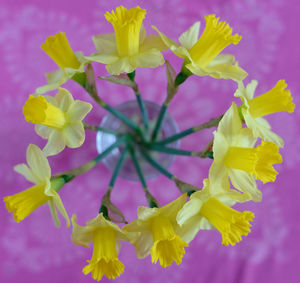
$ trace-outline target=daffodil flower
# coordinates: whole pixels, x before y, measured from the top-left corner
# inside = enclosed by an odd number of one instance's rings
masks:
[[[166,44],[175,55],[185,59],[185,67],[192,73],[199,76],[210,76],[216,78],[231,79],[239,81],[244,79],[247,75],[245,71],[239,67],[233,55],[227,54],[218,54],[230,44],[238,44],[241,39],[241,36],[237,34],[232,35],[232,28],[224,21],[218,22],[219,18],[212,14],[205,17],[206,25],[203,33],[199,39],[200,22],[195,23],[185,32],[179,37],[180,45],[175,42],[162,33],[154,26],[153,27],[160,35],[165,44]]]
[[[239,86],[237,91],[234,95],[240,97],[244,104],[241,107],[241,111],[246,124],[248,128],[252,130],[255,137],[259,137],[263,140],[273,142],[279,146],[279,147],[283,147],[283,141],[281,137],[271,131],[271,125],[262,117],[270,114],[282,111],[286,111],[290,113],[294,112],[295,105],[292,101],[292,97],[290,91],[286,89],[287,85],[284,80],[279,80],[275,86],[272,89],[265,93],[256,97],[254,95],[258,83],[256,80],[252,80],[245,88],[243,82],[239,82]]]
[[[57,154],[63,150],[67,146],[71,148],[77,148],[81,146],[85,139],[85,133],[82,121],[83,119],[92,108],[91,104],[78,100],[74,100],[70,92],[60,87],[55,97],[47,96],[37,96],[30,95],[23,108],[23,113],[27,122],[30,122],[36,124],[35,130],[37,134],[48,141],[43,151],[48,156]]]
[[[184,247],[188,247],[188,244],[180,238],[180,228],[176,221],[176,216],[179,210],[182,208],[186,201],[187,196],[184,194],[164,207],[158,208],[138,207],[138,219],[124,226],[123,230],[130,232],[139,232],[139,235],[133,244],[135,245],[137,255],[140,259],[145,257],[151,252],[152,262],[155,263],[159,260],[162,267],[166,267],[171,265],[174,260],[178,265],[182,262],[182,258],[185,252]]]
[[[224,186],[224,182],[229,182],[228,177],[229,177],[233,186],[237,189],[249,195],[255,201],[261,201],[261,193],[257,188],[255,178],[262,181],[263,183],[270,182],[274,182],[278,173],[273,167],[273,163],[282,163],[281,155],[278,153],[279,147],[275,144],[271,142],[263,142],[259,145],[253,148],[256,142],[256,138],[252,135],[252,131],[247,128],[242,128],[241,122],[236,105],[233,103],[220,122],[217,131],[214,132],[214,139],[213,148],[214,160],[209,171],[209,179],[213,187]]]
[[[192,194],[190,201],[187,202],[179,212],[177,216],[177,223],[186,231],[183,239],[188,242],[192,241],[200,229],[201,230],[216,229],[222,234],[222,243],[226,246],[230,245],[234,246],[238,242],[242,240],[241,236],[246,236],[250,231],[251,224],[248,222],[253,220],[254,214],[249,211],[240,212],[229,207],[233,205],[238,201],[240,202],[248,200],[247,198],[239,193],[232,190],[231,191],[217,192],[210,186],[208,178],[203,181],[204,186],[203,189]]]
[[[106,64],[106,68],[109,73],[113,75],[118,75],[123,72],[130,73],[134,71],[137,67],[150,68],[154,68],[164,63],[164,59],[160,51],[167,49],[158,35],[147,35],[142,24],[146,11],[138,6],[127,10],[124,6],[120,6],[110,13],[106,12],[105,16],[106,20],[112,24],[114,29],[115,33],[101,34],[92,38],[98,52],[91,55],[92,56],[84,57],[88,60]]]
[[[86,275],[91,272],[93,279],[100,281],[104,274],[108,279],[113,279],[121,275],[124,270],[124,266],[118,258],[118,254],[120,249],[120,241],[130,241],[131,234],[121,230],[117,225],[105,219],[101,212],[98,216],[88,221],[85,226],[78,225],[76,215],[72,215],[72,223],[73,227],[72,236],[72,242],[77,245],[81,245],[88,248],[90,243],[93,243],[93,254],[91,260],[87,260],[88,265],[83,268],[83,273]]]
[[[56,89],[63,84],[69,79],[73,77],[75,74],[84,72],[84,67],[88,62],[84,57],[81,52],[73,52],[64,32],[60,32],[52,36],[48,36],[45,42],[41,45],[41,49],[58,65],[59,69],[53,72],[47,73],[46,72],[46,76],[48,84],[44,86],[37,88],[36,91],[37,94],[42,94]]]
[[[26,159],[29,167],[25,164],[20,164],[15,166],[14,170],[24,176],[29,181],[35,184],[34,186],[26,190],[11,196],[4,197],[4,201],[9,212],[13,212],[13,217],[16,222],[20,222],[28,216],[39,207],[46,203],[49,203],[50,210],[56,226],[60,226],[60,222],[58,217],[56,207],[66,220],[68,228],[70,224],[69,218],[61,200],[57,192],[65,183],[65,180],[61,177],[51,179],[51,170],[47,159],[41,149],[35,145],[31,144],[27,147]]]

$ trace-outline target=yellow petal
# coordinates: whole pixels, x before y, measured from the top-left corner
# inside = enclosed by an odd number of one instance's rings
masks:
[[[139,51],[139,39],[141,26],[147,10],[142,9],[138,6],[134,8],[127,10],[124,6],[120,6],[110,13],[106,11],[105,16],[106,20],[112,24],[114,28],[117,46],[118,52],[121,57],[126,56],[131,56],[137,54]]]
[[[56,36],[51,36],[47,37],[46,41],[41,46],[42,49],[46,52],[61,69],[63,69],[67,67],[76,69],[80,67],[80,63],[74,53],[68,41],[64,32],[60,32],[55,35]]]
[[[201,209],[200,214],[208,220],[222,235],[222,244],[228,246],[229,244],[233,246],[238,242],[242,240],[241,236],[246,236],[250,231],[251,224],[248,222],[253,220],[254,216],[252,212],[248,211],[240,212],[233,209],[214,198],[210,198],[207,202],[204,203]]]
[[[61,110],[50,103],[48,103],[44,97],[40,95],[36,98],[31,94],[23,107],[23,113],[26,120],[28,122],[45,125],[57,129],[62,129],[66,123],[65,113]]]
[[[193,46],[189,52],[192,59],[196,64],[202,67],[206,67],[224,48],[231,44],[237,44],[241,38],[238,34],[232,35],[232,29],[225,21],[219,22],[219,18],[216,18],[215,15],[209,15],[205,17],[206,22],[206,26],[204,31],[197,43]]]

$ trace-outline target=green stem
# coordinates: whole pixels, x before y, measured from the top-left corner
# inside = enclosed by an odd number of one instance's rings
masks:
[[[149,125],[149,121],[148,112],[145,106],[144,100],[142,98],[141,94],[138,92],[135,93],[137,101],[137,102],[141,112],[143,121],[145,126],[145,129],[148,129]]]
[[[151,140],[154,141],[155,141],[158,135],[162,125],[168,108],[168,104],[163,104],[160,110],[155,126],[154,130],[152,134]]]
[[[217,126],[221,119],[222,119],[223,115],[220,116],[216,118],[214,118],[207,122],[191,128],[189,128],[185,130],[167,138],[159,141],[154,144],[156,145],[164,145],[175,141],[183,138],[193,133],[216,126]]]
[[[136,72],[134,71],[130,73],[127,73],[128,78],[134,83],[134,86],[131,88],[134,90],[139,108],[141,112],[143,121],[145,126],[145,129],[147,129],[149,125],[149,119],[147,109],[146,109],[144,101],[138,89],[138,87],[136,83],[135,82],[135,78]]]
[[[156,161],[149,155],[145,152],[142,151],[141,153],[144,159],[157,170],[168,178],[173,180],[173,179],[175,176],[167,170],[164,168]]]
[[[177,148],[166,147],[154,144],[151,148],[152,151],[156,151],[161,152],[168,154],[180,155],[189,156],[194,156],[198,153],[196,152],[191,151],[176,149]]]
[[[121,155],[116,165],[108,187],[113,188],[118,175],[119,175],[121,169],[125,160],[126,155],[128,152],[128,144],[123,150]]]
[[[133,147],[130,148],[131,157],[135,166],[136,170],[143,188],[149,205],[149,207],[153,208],[154,207],[158,207],[160,206],[158,202],[150,193],[145,180],[143,173],[136,155],[135,151]]]
[[[130,135],[124,135],[100,154],[97,156],[92,160],[76,168],[63,172],[52,177],[53,178],[60,177],[64,176],[65,179],[70,178],[72,179],[77,176],[84,174],[95,166],[105,157],[115,148],[126,142],[130,139]]]
[[[140,165],[136,156],[135,150],[131,146],[130,152],[132,160],[134,164],[139,178],[144,190],[147,189],[147,185],[142,171]]]
[[[140,128],[133,122],[127,117],[116,109],[107,104],[106,104],[102,107],[104,108],[113,115],[119,119],[125,124],[135,131],[140,134],[142,134],[142,132]]]
[[[101,127],[93,125],[90,125],[86,123],[83,123],[85,129],[88,130],[98,131],[110,134],[117,136],[123,135],[121,133],[108,129]]]
[[[92,66],[89,64],[87,68],[86,73],[82,73],[76,74],[72,77],[73,80],[82,86],[95,101],[99,105],[105,109],[113,115],[119,119],[125,124],[134,130],[138,133],[141,134],[141,129],[133,122],[127,117],[116,109],[112,107],[103,101],[98,95],[97,88],[96,88],[94,72]]]

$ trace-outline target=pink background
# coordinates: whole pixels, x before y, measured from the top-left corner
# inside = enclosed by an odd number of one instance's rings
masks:
[[[147,10],[146,26],[150,32],[150,25],[154,24],[174,39],[197,20],[203,21],[205,14],[214,13],[230,23],[243,38],[239,45],[227,49],[235,54],[241,66],[249,72],[248,80],[259,79],[258,94],[267,91],[280,79],[285,78],[297,104],[300,89],[299,76],[299,26],[300,5],[298,0],[191,0],[111,1],[93,0],[80,1],[54,0],[49,1],[31,0],[0,0],[0,105],[2,121],[0,125],[0,143],[1,153],[0,162],[1,197],[18,192],[31,186],[21,175],[13,172],[14,165],[25,161],[25,151],[30,142],[42,147],[46,142],[36,135],[32,125],[25,122],[22,112],[22,107],[29,94],[45,82],[44,73],[55,69],[55,65],[39,47],[46,37],[60,31],[65,31],[74,49],[83,51],[87,54],[95,50],[90,36],[113,31],[110,25],[104,20],[104,12],[122,4],[130,8],[138,4]],[[299,130],[300,116],[297,108],[293,115],[282,113],[270,117],[274,130],[285,139],[285,147],[282,151],[284,163],[277,167],[280,173],[275,183],[270,183],[260,187],[264,193],[262,203],[240,205],[241,209],[252,209],[256,214],[251,233],[245,240],[233,247],[221,246],[221,236],[215,231],[201,231],[187,249],[181,265],[163,269],[158,265],[153,265],[149,256],[143,260],[136,259],[133,247],[128,244],[124,244],[119,257],[125,263],[125,273],[116,282],[204,282],[215,283],[299,282],[299,235],[299,202],[300,192],[298,184],[300,156]],[[84,276],[81,271],[87,259],[91,258],[92,249],[75,246],[70,241],[71,229],[55,229],[47,206],[42,207],[21,223],[17,225],[1,203],[0,208],[0,282],[92,282],[91,275]],[[230,81],[192,77],[180,89],[170,108],[181,130],[201,123],[224,112],[232,102],[235,84]],[[80,225],[96,215],[102,195],[109,181],[110,172],[100,163],[95,169],[64,187],[60,193],[69,214],[77,213]],[[112,197],[115,204],[122,208],[128,220],[135,220],[137,206],[146,204],[140,184],[119,179]],[[95,133],[88,132],[84,147],[77,150],[68,149],[59,155],[49,159],[54,173],[77,166],[96,156]],[[164,66],[153,70],[137,70],[137,78],[143,95],[146,99],[159,103],[164,100],[166,80]],[[170,170],[184,180],[200,186],[207,173],[211,161],[178,157]],[[99,91],[104,99],[115,105],[135,97],[129,89],[98,81]],[[177,188],[162,176],[149,182],[149,186],[154,195],[164,204],[178,196]],[[211,137],[211,131],[204,131],[186,139],[181,143],[181,149],[202,150]],[[65,85],[77,99],[91,101],[81,88],[70,81]],[[96,108],[87,117],[86,121],[92,124],[99,124],[106,111]],[[179,71],[180,61],[167,51],[167,57]],[[106,75],[103,66],[95,66],[98,75]]]

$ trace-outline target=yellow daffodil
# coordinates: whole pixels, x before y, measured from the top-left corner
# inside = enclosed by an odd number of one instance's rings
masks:
[[[37,94],[42,94],[49,91],[56,89],[63,84],[69,79],[73,77],[77,73],[84,73],[84,65],[88,63],[88,62],[84,57],[81,52],[76,52],[74,53],[68,41],[64,32],[60,32],[52,36],[48,36],[45,42],[41,45],[41,49],[59,66],[59,69],[53,72],[47,73],[46,76],[48,83],[47,85],[38,88],[36,91]]]
[[[272,89],[265,93],[256,97],[254,97],[255,90],[257,86],[258,82],[253,79],[245,88],[243,82],[239,82],[239,86],[237,91],[234,95],[240,97],[244,104],[241,107],[241,111],[246,124],[248,128],[252,130],[255,137],[259,137],[266,141],[274,142],[276,144],[280,147],[283,147],[283,140],[278,135],[271,131],[271,127],[267,121],[262,117],[270,114],[282,111],[286,111],[290,113],[294,112],[295,105],[292,101],[292,97],[290,91],[286,89],[287,85],[284,80],[279,80],[275,86]]]
[[[56,225],[61,226],[57,214],[56,206],[66,220],[68,226],[70,225],[70,221],[60,198],[57,192],[66,182],[62,177],[51,179],[51,170],[47,159],[42,151],[36,145],[30,144],[27,149],[26,158],[29,167],[25,164],[16,165],[14,169],[25,177],[29,181],[35,184],[34,186],[26,190],[11,196],[4,197],[4,199],[8,212],[13,212],[13,216],[16,222],[20,222],[33,212],[35,209],[48,202],[52,216]]]
[[[23,113],[27,122],[30,122],[36,124],[35,130],[41,137],[49,140],[43,150],[46,155],[54,155],[60,152],[67,146],[71,148],[77,148],[81,146],[85,139],[85,133],[82,121],[83,119],[92,108],[91,104],[78,100],[74,100],[71,94],[65,89],[59,88],[55,97],[45,96],[37,96],[30,95],[23,108]]]
[[[212,14],[205,17],[206,25],[203,33],[199,39],[200,22],[196,22],[185,32],[178,38],[181,45],[178,44],[163,34],[155,27],[153,27],[160,35],[165,44],[166,44],[175,55],[185,59],[185,66],[190,72],[199,76],[210,76],[216,78],[239,80],[243,80],[247,75],[245,71],[239,67],[233,55],[227,54],[218,54],[230,44],[238,44],[241,39],[241,36],[237,34],[232,35],[232,28],[224,21],[219,22],[219,18]]]
[[[76,215],[72,215],[72,226],[73,224],[72,240],[74,244],[89,247],[89,243],[93,243],[93,254],[91,260],[87,260],[88,265],[83,268],[83,273],[85,274],[92,273],[93,279],[100,281],[104,274],[108,279],[113,279],[121,275],[124,270],[124,266],[118,258],[118,255],[120,247],[120,240],[125,241],[130,241],[131,237],[131,234],[121,230],[117,225],[105,219],[101,212],[98,216],[88,221],[85,226],[81,226],[76,223],[77,221]]]
[[[134,8],[128,9],[122,6],[120,6],[110,13],[106,12],[105,17],[107,21],[111,23],[114,29],[115,33],[103,34],[93,37],[94,44],[98,52],[86,57],[88,60],[106,64],[106,69],[110,74],[117,75],[124,72],[129,73],[133,72],[137,67],[154,68],[164,63],[164,59],[160,51],[167,49],[158,35],[147,35],[142,24],[146,11],[138,6]]]
[[[250,231],[251,224],[248,222],[253,220],[254,214],[249,211],[240,212],[235,210],[230,207],[237,201],[241,202],[247,200],[247,199],[237,192],[231,191],[220,193],[216,193],[209,183],[209,179],[205,179],[203,189],[192,194],[190,199],[179,212],[177,216],[177,222],[185,231],[183,239],[188,242],[192,240],[200,229],[206,230],[215,228],[222,234],[222,244],[228,246],[229,244],[233,246],[242,240],[241,236],[246,236]]]
[[[242,192],[249,194],[254,201],[261,201],[261,193],[257,188],[255,178],[264,182],[274,182],[278,173],[273,167],[273,164],[283,162],[281,156],[278,152],[279,149],[277,145],[271,142],[263,142],[253,149],[257,139],[252,135],[252,131],[246,128],[242,128],[241,122],[236,105],[233,103],[220,122],[217,131],[214,132],[214,140],[213,147],[214,161],[209,172],[209,179],[214,188],[221,185],[225,182],[229,182],[228,177],[229,177],[233,186]]]
[[[174,260],[178,265],[182,262],[182,258],[185,252],[184,247],[188,247],[188,244],[180,238],[180,228],[176,221],[176,216],[179,210],[182,208],[186,201],[187,196],[185,194],[163,207],[159,208],[138,207],[138,219],[124,226],[123,230],[130,232],[139,232],[139,235],[134,242],[136,248],[137,256],[140,258],[144,258],[150,253],[152,258],[152,262],[155,263],[159,260],[162,267],[166,267],[171,265]]]

